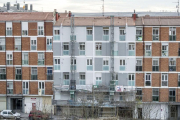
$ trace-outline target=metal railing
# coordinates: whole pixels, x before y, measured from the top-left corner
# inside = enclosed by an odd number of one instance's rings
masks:
[[[103,35],[103,39],[104,41],[108,41],[109,39],[109,35]]]
[[[80,85],[85,85],[86,83],[84,82],[86,81],[81,79],[80,81]]]
[[[60,65],[54,65],[54,70],[60,70]]]
[[[136,66],[136,71],[142,71],[142,66]]]
[[[60,35],[54,35],[53,38],[53,40],[57,41],[55,40],[60,40]]]
[[[70,70],[74,70],[72,71],[76,70],[76,65],[71,65]]]
[[[27,89],[23,89],[23,94],[29,94],[29,90]]]
[[[120,66],[119,69],[121,71],[125,71],[125,66]]]
[[[102,55],[102,51],[100,50],[96,50],[96,56],[101,56]]]
[[[86,37],[87,41],[92,41],[93,39],[93,35],[87,35]]]
[[[133,50],[129,50],[129,56],[135,56],[135,51]]]
[[[92,65],[88,65],[87,67],[87,71],[92,71],[93,70],[93,66]]]
[[[64,85],[70,85],[70,80],[68,79],[69,80],[65,79],[64,81]]]
[[[169,41],[176,41],[176,35],[169,35]]]
[[[16,80],[21,80],[22,79],[22,75],[20,74],[18,75],[16,75]]]
[[[69,50],[63,50],[63,55],[69,55]]]
[[[105,65],[103,65],[103,71],[109,71],[109,66]]]
[[[80,50],[80,55],[85,55],[85,50]]]
[[[31,75],[31,80],[38,80],[37,77],[37,75]]]
[[[53,74],[47,74],[47,80],[53,80]]]
[[[6,79],[6,74],[0,74],[0,80],[2,80]]]
[[[46,48],[46,50],[52,50],[52,45],[47,45]]]
[[[120,35],[119,38],[120,41],[125,41],[126,38],[125,35]]]
[[[159,71],[159,66],[152,66],[152,71]]]
[[[36,45],[31,45],[31,50],[36,50]]]

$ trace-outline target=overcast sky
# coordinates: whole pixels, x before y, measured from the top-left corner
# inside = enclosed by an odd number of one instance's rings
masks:
[[[133,12],[134,8],[137,12],[147,12],[145,11],[159,12],[163,10],[166,11],[171,12],[169,11],[173,12],[177,11],[176,7],[177,3],[173,3],[173,2],[177,2],[179,0],[104,0],[105,6],[105,12]],[[44,11],[44,12],[48,11],[52,11],[56,8],[58,12],[64,12],[65,10],[75,12],[90,12],[88,13],[97,12],[102,12],[102,0],[26,0],[24,1],[28,4],[33,4],[33,9],[39,11]],[[0,0],[0,6],[1,6],[8,1],[11,2],[11,5],[15,3],[17,1],[15,0]],[[22,8],[23,5],[23,1],[25,0],[17,0],[18,4],[19,2]]]

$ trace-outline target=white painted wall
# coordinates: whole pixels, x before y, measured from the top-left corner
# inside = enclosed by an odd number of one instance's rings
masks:
[[[0,97],[0,111],[7,109],[6,108],[6,97]]]
[[[119,27],[114,27],[114,41],[119,41]]]
[[[66,42],[70,42],[71,28],[69,27],[62,27],[61,32],[61,40],[59,41]]]
[[[85,50],[86,54],[85,52],[86,56],[93,56],[93,49],[96,49],[94,48],[93,47],[93,42],[86,42],[85,45]]]
[[[66,72],[70,71],[70,56],[66,57],[61,57],[61,72]]]
[[[93,72],[86,72],[86,85],[93,85],[93,83],[95,84],[95,82],[93,78]],[[94,82],[93,81],[94,81]]]
[[[85,42],[86,40],[86,27],[75,27],[74,31],[75,29],[75,33],[74,33],[76,36],[76,41],[79,42]]]
[[[127,25],[126,30],[126,41],[135,41],[136,31],[136,27],[128,27]]]
[[[126,71],[135,72],[136,62],[136,58],[126,58],[126,63],[127,63],[126,67]]]
[[[76,58],[77,66],[77,72],[86,72],[86,57],[78,57]]]

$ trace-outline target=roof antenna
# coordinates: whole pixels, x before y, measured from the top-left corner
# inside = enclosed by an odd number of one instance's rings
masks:
[[[179,4],[179,0],[178,1],[178,2],[172,2],[174,3],[178,3],[176,6],[178,15],[179,17]]]
[[[102,16],[104,16],[104,0],[101,1],[103,1],[102,10]]]

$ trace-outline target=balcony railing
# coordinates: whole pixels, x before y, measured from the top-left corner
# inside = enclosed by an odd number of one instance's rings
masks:
[[[63,55],[69,55],[69,50],[63,50]]]
[[[70,84],[70,80],[66,79],[65,79],[63,84],[65,85],[69,85]]]
[[[85,80],[80,80],[80,85],[85,85]]]
[[[28,65],[28,60],[22,60],[22,65]]]
[[[102,55],[102,51],[100,50],[96,50],[96,56],[101,56]]]
[[[109,66],[103,65],[103,71],[109,71]]]
[[[57,41],[55,40],[60,40],[60,35],[54,35],[53,38],[53,40]]]
[[[169,66],[169,71],[176,71],[176,66]]]
[[[44,60],[38,60],[38,65],[44,65]]]
[[[162,81],[162,86],[168,86],[168,81]]]
[[[125,66],[120,66],[119,69],[121,71],[125,71]]]
[[[103,39],[104,41],[108,41],[109,39],[109,35],[103,35]]]
[[[31,50],[36,50],[36,45],[31,45]]]
[[[168,51],[162,51],[162,56],[168,56]]]
[[[6,30],[6,35],[8,36],[12,36],[12,30]]]
[[[114,49],[111,53],[111,55],[116,56],[118,56],[118,51],[114,51]]]
[[[145,56],[151,56],[151,51],[145,51]]]
[[[80,55],[85,55],[85,50],[80,50]]]
[[[87,35],[86,38],[87,36],[87,41],[92,41],[93,39],[93,35]]]
[[[0,74],[0,80],[5,80],[6,78],[6,74]]]
[[[31,75],[31,80],[37,80],[37,75]]]
[[[134,81],[129,80],[128,82],[128,86],[135,86],[135,81],[133,80]]]
[[[96,85],[102,85],[102,81],[100,80],[96,80]]]
[[[142,66],[136,66],[136,71],[142,71]]]
[[[152,35],[152,40],[154,41],[158,41],[159,39],[159,35]]]
[[[22,79],[22,75],[20,74],[18,75],[16,75],[16,80],[21,80]]]
[[[23,89],[23,94],[29,94],[29,90],[27,89]]]
[[[76,40],[76,35],[70,35],[70,40],[73,41],[71,40]]]
[[[135,51],[133,50],[129,50],[129,56],[135,56]]]
[[[13,89],[7,89],[7,94],[13,94]]]
[[[141,35],[136,35],[136,41],[142,41],[143,40],[143,36]]]
[[[88,65],[87,67],[87,71],[92,71],[93,70],[93,66],[92,65]]]
[[[21,49],[21,45],[15,45],[15,50],[20,51]]]
[[[76,69],[76,65],[71,65],[70,70],[71,70],[75,71]]]
[[[169,35],[169,41],[176,41],[176,35]]]
[[[152,96],[152,101],[159,101],[159,96]]]
[[[53,80],[53,74],[47,74],[47,80]]]
[[[47,48],[45,49],[49,50],[52,50],[52,45],[48,45],[46,46]]]
[[[126,39],[125,35],[120,35],[119,38],[120,41],[125,41],[125,37]]]
[[[152,71],[159,71],[159,66],[152,66]]]
[[[54,70],[60,70],[60,65],[54,65]]]
[[[6,50],[5,49],[5,45],[0,45],[0,51]]]

